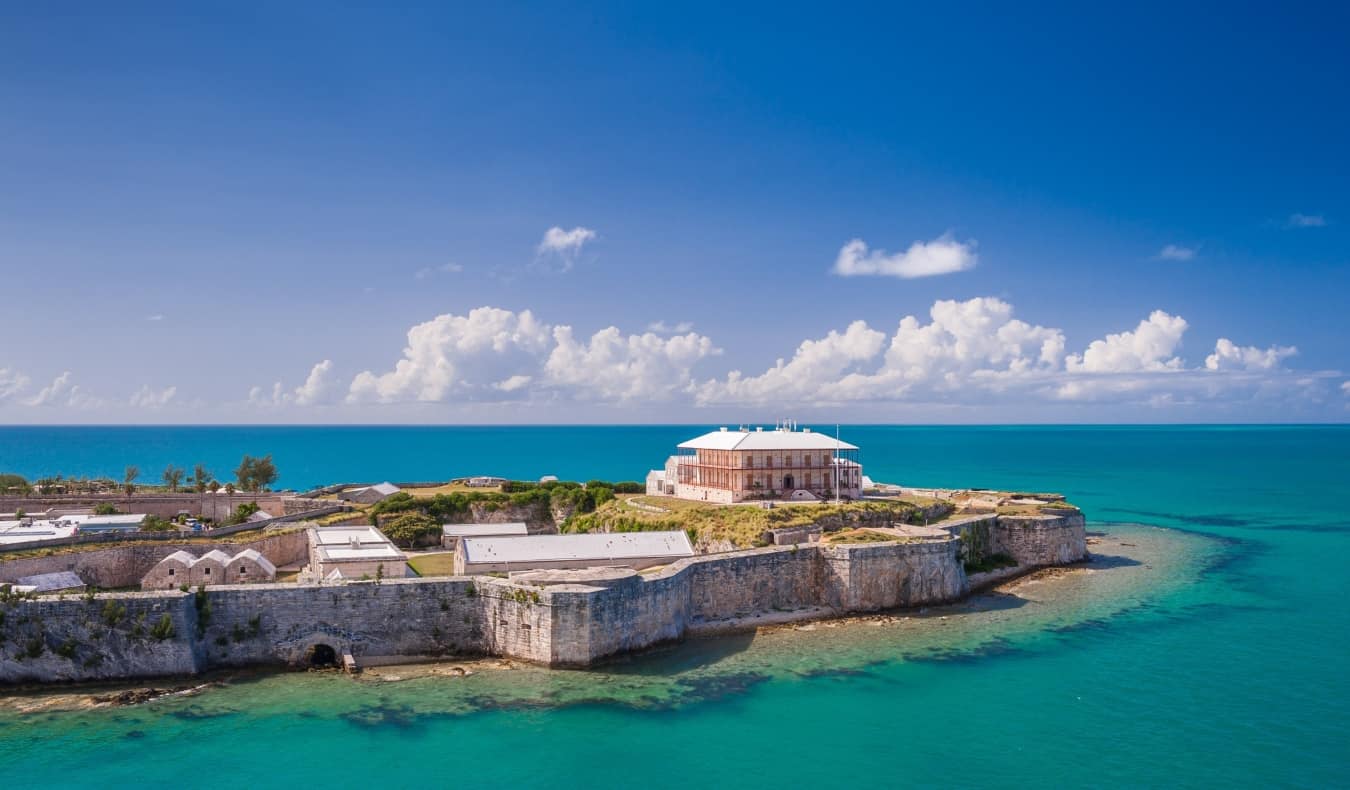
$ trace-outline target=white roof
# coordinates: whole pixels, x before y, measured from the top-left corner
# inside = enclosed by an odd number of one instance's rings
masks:
[[[321,546],[349,545],[354,538],[360,544],[370,543],[376,544],[389,543],[388,539],[373,526],[351,526],[347,527],[313,528],[317,541]]]
[[[212,549],[197,559],[197,562],[208,560],[215,560],[223,565],[228,563],[231,559],[229,555],[219,549]]]
[[[465,538],[462,543],[465,562],[470,563],[580,561],[610,560],[619,561],[638,558],[677,558],[693,556],[694,552],[686,533],[682,531],[663,531],[659,532],[596,533],[496,538]]]
[[[113,514],[109,515],[102,515],[90,516],[82,520],[82,528],[95,528],[101,526],[112,526],[139,525],[145,518],[147,514]]]
[[[399,559],[404,556],[398,549],[391,545],[378,545],[376,546],[363,546],[358,548],[342,547],[323,547],[323,553],[326,560],[395,559]]]
[[[380,483],[369,487],[369,488],[387,496],[399,492],[401,489],[397,486],[387,481]]]
[[[443,534],[450,537],[477,537],[518,535],[523,536],[528,534],[528,526],[522,522],[512,522],[510,523],[454,524],[443,524]]]
[[[679,448],[690,449],[758,451],[858,450],[857,446],[837,440],[831,436],[807,430],[795,431],[773,430],[733,430],[719,429],[679,444]]]
[[[196,561],[196,557],[184,550],[177,550],[160,560],[158,564],[163,564],[170,560],[174,560],[182,563],[190,567]]]
[[[243,559],[252,560],[269,573],[275,573],[275,567],[273,563],[255,549],[247,548],[237,553],[231,560],[231,564]]]
[[[372,526],[313,528],[317,550],[324,561],[343,561],[373,559],[403,559],[405,555],[384,535]]]

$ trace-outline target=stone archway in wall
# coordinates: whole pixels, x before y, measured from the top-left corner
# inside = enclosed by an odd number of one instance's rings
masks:
[[[790,492],[796,488],[793,475],[784,475],[783,482],[783,488],[785,492]]]
[[[300,669],[331,667],[340,667],[343,654],[351,652],[351,642],[337,634],[321,632],[315,632],[304,638],[291,644],[286,652],[287,664],[293,668]]]

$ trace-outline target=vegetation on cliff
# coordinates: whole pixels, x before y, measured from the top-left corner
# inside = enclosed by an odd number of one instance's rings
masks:
[[[716,505],[661,497],[631,496],[607,503],[592,513],[574,515],[561,530],[570,533],[685,530],[699,548],[748,548],[764,544],[764,533],[773,529],[820,524],[829,530],[889,525],[896,522],[923,523],[937,520],[951,513],[951,506],[944,504],[922,505],[900,500],[797,504],[784,504],[768,509],[758,505]]]

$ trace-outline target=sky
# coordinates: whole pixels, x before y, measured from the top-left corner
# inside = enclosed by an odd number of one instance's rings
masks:
[[[1350,411],[1350,191],[1349,10],[1336,4],[1271,6],[922,4],[921,8],[712,4],[620,5],[236,3],[1,3],[0,15],[0,424],[766,422],[780,417],[853,423],[1184,422],[1346,422]]]

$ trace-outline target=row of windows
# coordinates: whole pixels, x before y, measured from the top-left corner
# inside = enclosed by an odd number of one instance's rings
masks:
[[[830,453],[779,454],[767,453],[760,454],[723,451],[698,451],[697,458],[699,463],[705,465],[729,467],[758,468],[830,466],[832,457]]]

